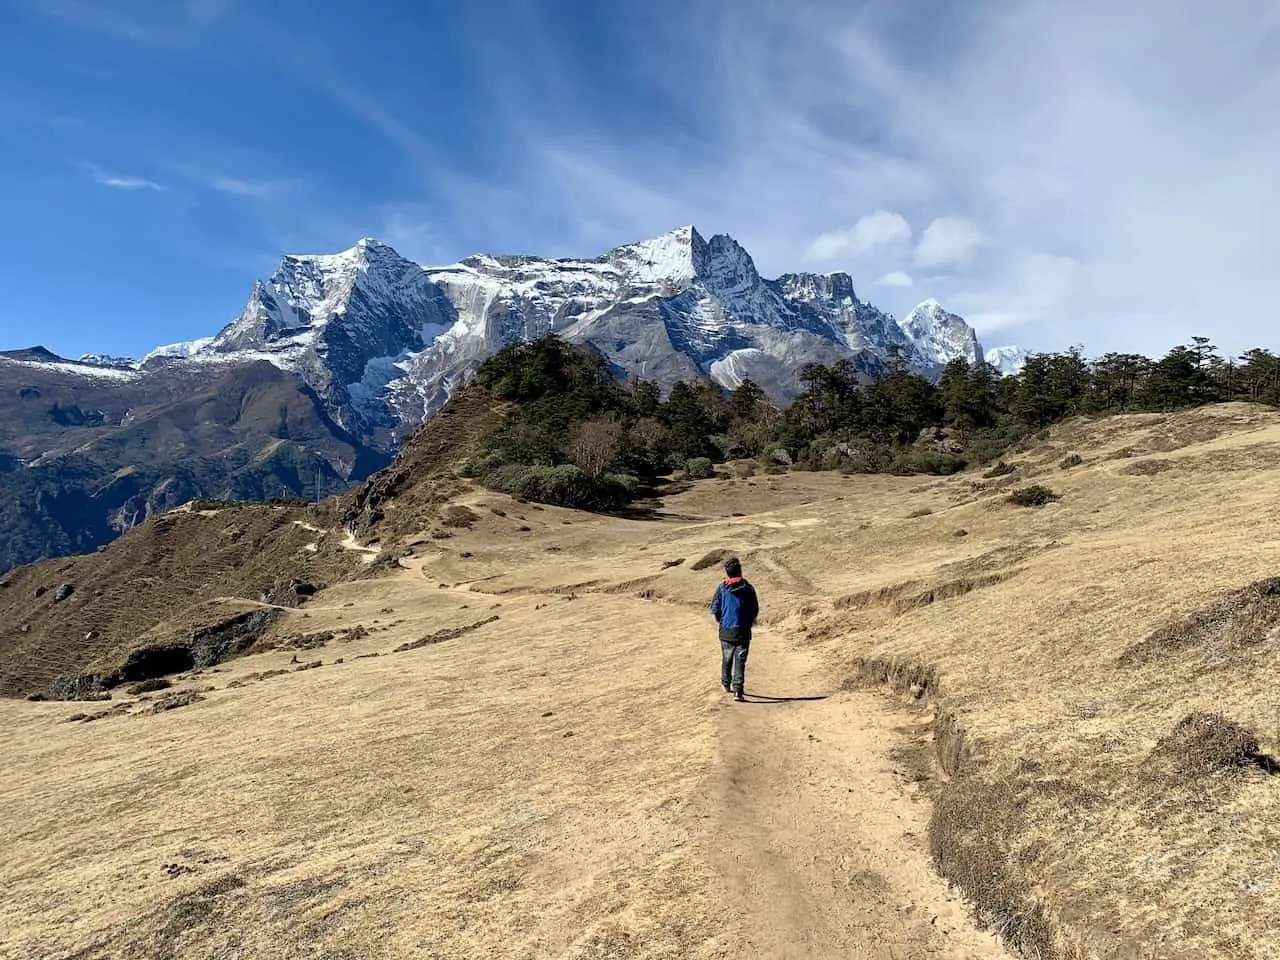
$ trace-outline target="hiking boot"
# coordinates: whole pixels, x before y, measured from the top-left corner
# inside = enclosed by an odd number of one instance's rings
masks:
[[[725,693],[732,693],[731,686],[727,683],[722,683],[722,687]]]
[[[734,700],[738,702],[745,702],[746,698],[744,692],[741,690],[737,690],[733,692]]]

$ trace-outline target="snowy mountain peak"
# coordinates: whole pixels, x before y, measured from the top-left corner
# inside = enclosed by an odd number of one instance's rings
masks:
[[[962,357],[972,363],[979,363],[983,358],[982,350],[974,330],[958,315],[946,311],[936,299],[930,298],[919,304],[900,325],[905,334],[920,348],[921,354],[928,357],[935,363],[944,364]]]
[[[604,259],[618,267],[627,281],[640,284],[666,284],[677,285],[691,282],[698,274],[707,253],[707,243],[693,225],[686,225],[654,238],[620,246],[609,252]]]
[[[987,350],[985,354],[985,360],[987,364],[993,367],[1003,375],[1015,375],[1021,371],[1027,360],[1028,352],[1019,346],[1001,346]]]
[[[895,353],[928,377],[957,356],[976,362],[984,356],[972,328],[933,299],[923,302],[902,322],[857,297],[849,274],[789,274],[775,280],[761,277],[749,253],[726,233],[705,238],[692,224],[585,259],[478,253],[452,265],[425,268],[402,257],[391,246],[368,236],[338,254],[285,256],[268,280],[254,284],[243,312],[214,337],[160,348],[143,361],[186,363],[264,359],[301,376],[319,394],[335,421],[362,437],[402,436],[443,405],[489,355],[512,343],[554,333],[602,352],[618,375],[636,375],[665,384],[707,376],[729,388],[749,377],[778,399],[787,400],[800,389],[799,372],[806,363],[849,360],[867,377],[883,372]]]

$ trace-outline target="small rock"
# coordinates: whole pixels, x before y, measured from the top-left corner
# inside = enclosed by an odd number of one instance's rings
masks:
[[[548,718],[554,716],[554,711],[546,711],[540,715],[544,718]]]
[[[69,583],[63,583],[58,586],[54,593],[54,602],[62,602],[71,596],[75,589],[74,585]]]

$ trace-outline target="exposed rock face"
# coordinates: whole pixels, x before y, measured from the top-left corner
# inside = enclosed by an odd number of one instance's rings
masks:
[[[331,416],[342,427],[383,449],[439,409],[487,357],[514,341],[555,333],[600,350],[620,376],[637,375],[669,386],[678,380],[708,375],[730,389],[749,376],[777,399],[788,400],[799,390],[798,373],[805,363],[848,359],[863,373],[875,376],[895,353],[927,376],[958,355],[977,362],[984,357],[973,330],[934,301],[926,301],[902,323],[858,298],[849,274],[787,274],[775,280],[761,278],[747,250],[726,234],[706,240],[691,225],[584,260],[478,255],[444,267],[421,267],[372,238],[336,255],[286,257],[268,282],[255,285],[244,313],[213,337],[161,348],[145,358],[143,369],[162,362],[217,363],[258,357],[300,374],[317,392]]]

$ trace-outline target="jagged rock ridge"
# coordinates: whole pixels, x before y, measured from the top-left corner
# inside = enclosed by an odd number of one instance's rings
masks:
[[[656,238],[622,246],[591,260],[479,255],[442,267],[420,267],[378,240],[364,239],[340,254],[285,257],[270,280],[255,285],[244,312],[214,337],[158,348],[140,366],[174,361],[201,363],[263,358],[299,374],[319,393],[336,423],[379,446],[388,447],[440,407],[489,355],[516,340],[555,333],[600,350],[619,375],[638,375],[669,385],[677,380],[708,375],[730,389],[749,376],[780,401],[794,396],[803,364],[850,359],[863,374],[876,375],[896,352],[912,367],[931,376],[957,355],[978,362],[986,357],[971,327],[930,299],[901,322],[858,297],[849,274],[788,274],[772,280],[760,276],[748,252],[727,234],[705,239],[689,225]]]

